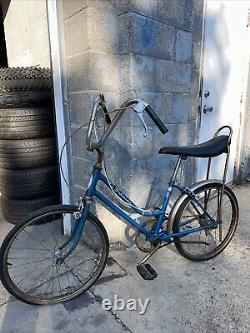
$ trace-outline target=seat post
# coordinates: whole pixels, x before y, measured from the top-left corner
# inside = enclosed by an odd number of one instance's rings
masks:
[[[175,181],[176,178],[180,167],[181,162],[183,158],[182,156],[179,156],[174,169],[173,174],[170,181],[173,182],[171,181]]]

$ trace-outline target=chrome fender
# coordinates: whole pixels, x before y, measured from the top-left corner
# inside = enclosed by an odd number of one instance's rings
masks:
[[[178,210],[182,204],[188,196],[187,194],[181,194],[175,202],[169,215],[169,218],[167,226],[167,230],[170,234],[172,232],[173,224]],[[199,188],[200,187],[207,184],[212,184],[216,183],[222,185],[223,183],[223,182],[216,179],[212,179],[210,180],[206,180],[195,183],[192,187],[188,188],[193,192]]]

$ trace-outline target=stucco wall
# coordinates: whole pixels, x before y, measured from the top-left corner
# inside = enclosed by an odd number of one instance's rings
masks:
[[[8,63],[9,67],[22,66],[33,66],[50,67],[50,56],[48,32],[46,8],[46,0],[3,0],[3,6],[4,24]]]
[[[106,151],[106,159],[111,180],[117,183],[138,204],[143,207],[157,204],[167,186],[167,178],[172,171],[175,158],[157,155],[159,148],[165,145],[176,144],[190,144],[196,141],[197,126],[198,86],[202,25],[202,1],[182,0],[116,0],[94,1],[76,0],[72,1],[62,0],[63,7],[65,42],[65,57],[68,91],[67,102],[69,107],[72,132],[89,119],[91,107],[98,92],[104,93],[109,109],[119,106],[122,102],[131,97],[143,98],[150,103],[170,130],[163,136],[145,115],[148,126],[148,136],[144,139],[141,123],[131,110],[125,115],[109,141]],[[72,141],[73,182],[76,193],[82,194],[87,183],[87,176],[91,169],[93,157],[85,151],[85,134],[82,130]],[[127,241],[123,225],[113,222],[114,218],[105,210],[97,205],[97,213],[108,229],[111,240]],[[195,177],[195,163],[189,159],[185,164],[184,178],[190,183]]]

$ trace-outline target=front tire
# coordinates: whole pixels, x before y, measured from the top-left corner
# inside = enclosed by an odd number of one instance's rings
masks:
[[[67,218],[74,219],[74,213],[78,208],[74,206],[62,205],[54,205],[56,206],[47,207],[31,214],[26,221],[12,229],[7,236],[2,244],[0,256],[0,274],[1,280],[5,288],[14,296],[18,299],[26,303],[33,304],[52,304],[67,301],[79,295],[89,289],[100,276],[105,266],[109,250],[109,243],[107,234],[105,229],[101,223],[93,214],[89,213],[80,241],[74,251],[67,257],[63,263],[59,264],[56,259],[60,245],[65,244],[69,236],[62,233],[62,223],[61,218]]]

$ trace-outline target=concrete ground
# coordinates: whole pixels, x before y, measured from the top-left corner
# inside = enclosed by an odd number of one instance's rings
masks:
[[[97,284],[88,292],[72,301],[62,304],[51,306],[31,306],[13,299],[1,285],[0,290],[0,333],[29,333],[92,332],[111,333],[128,332],[139,333],[148,331],[158,333],[193,332],[205,332],[209,333],[218,332],[250,332],[250,281],[249,277],[250,257],[250,206],[249,202],[250,194],[250,186],[243,186],[235,188],[240,206],[240,223],[236,234],[229,246],[222,254],[208,262],[196,263],[191,262],[180,256],[172,246],[159,251],[151,261],[153,266],[158,273],[158,277],[153,281],[144,281],[137,273],[136,264],[144,255],[137,250],[123,251],[112,251],[105,271]],[[132,298],[151,299],[145,315],[141,315],[136,311],[106,311],[102,309],[101,302],[106,298],[113,300],[115,294],[126,300]],[[12,226],[6,223],[1,223],[1,240]]]

